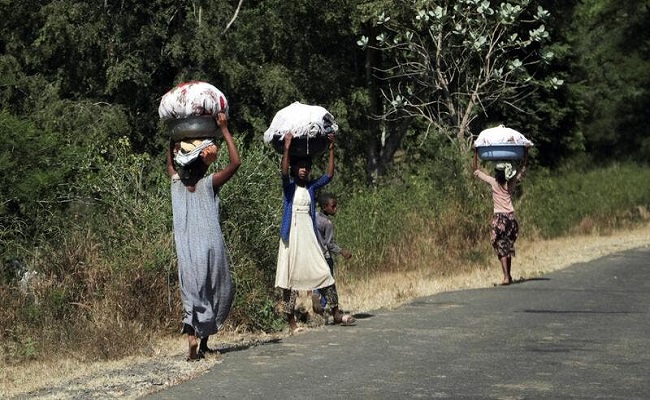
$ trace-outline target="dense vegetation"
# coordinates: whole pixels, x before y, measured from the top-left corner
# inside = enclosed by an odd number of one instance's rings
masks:
[[[337,234],[356,254],[343,279],[357,279],[395,267],[391,253],[413,238],[427,236],[427,244],[446,249],[443,256],[474,260],[487,256],[485,218],[489,203],[483,188],[469,179],[467,143],[482,129],[498,122],[519,129],[535,142],[529,175],[517,204],[526,234],[548,237],[565,234],[581,225],[614,227],[642,216],[650,203],[650,134],[648,126],[650,43],[648,29],[650,0],[525,1],[358,1],[307,1],[192,1],[113,2],[2,0],[0,29],[0,253],[2,257],[0,328],[4,359],[19,359],[81,349],[89,357],[115,357],[132,352],[138,344],[123,338],[176,332],[180,313],[172,238],[168,182],[164,174],[165,135],[156,115],[160,97],[178,81],[207,80],[225,92],[231,106],[231,126],[244,162],[236,177],[223,189],[223,223],[237,285],[237,300],[228,324],[244,329],[271,330],[283,326],[274,311],[273,281],[280,207],[277,155],[260,138],[276,111],[296,100],[326,106],[342,128],[337,143],[337,175],[330,190],[339,193],[342,210],[337,218]],[[499,28],[509,42],[492,38],[504,67],[491,70],[489,91],[470,92],[488,64],[482,31]],[[440,81],[433,68],[408,69],[423,60],[412,48],[444,52],[444,61],[457,60]],[[436,31],[448,46],[435,47],[423,34]],[[36,271],[38,279],[21,285],[26,271]],[[468,21],[461,30],[455,22]]]

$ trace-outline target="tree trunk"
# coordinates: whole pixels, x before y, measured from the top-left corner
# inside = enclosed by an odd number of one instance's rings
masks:
[[[382,115],[381,98],[381,94],[378,85],[375,81],[374,74],[376,67],[379,63],[380,52],[375,49],[376,42],[373,25],[367,25],[369,41],[366,51],[365,68],[366,82],[369,98],[369,106],[367,120],[366,159],[366,183],[369,187],[374,184],[377,178],[384,171],[380,171],[379,164],[379,155],[380,151],[377,145],[381,137],[381,131],[378,116]]]
[[[369,104],[367,125],[366,150],[366,185],[371,186],[376,184],[379,178],[385,174],[393,159],[394,154],[399,148],[407,129],[410,118],[399,119],[393,123],[388,123],[381,117],[385,114],[383,107],[384,99],[380,89],[380,83],[375,75],[381,62],[381,53],[375,49],[375,39],[376,35],[372,26],[367,26],[369,42],[366,52],[365,68],[366,78],[366,85],[369,97]]]

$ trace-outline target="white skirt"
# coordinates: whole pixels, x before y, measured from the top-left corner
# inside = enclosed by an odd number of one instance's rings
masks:
[[[303,290],[309,290],[333,285],[334,281],[315,232],[313,223],[310,213],[310,204],[311,200],[307,189],[297,185],[294,195],[290,233],[288,243],[280,239],[277,264],[275,286],[286,289]]]

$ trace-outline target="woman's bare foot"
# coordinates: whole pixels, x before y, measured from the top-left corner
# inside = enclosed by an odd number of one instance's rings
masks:
[[[302,332],[306,329],[302,327],[299,327],[293,314],[288,314],[287,316],[287,320],[289,327],[290,334],[297,334]]]
[[[198,348],[198,343],[195,335],[188,335],[188,348],[189,346],[187,361],[193,361],[198,360],[202,358],[199,353]]]

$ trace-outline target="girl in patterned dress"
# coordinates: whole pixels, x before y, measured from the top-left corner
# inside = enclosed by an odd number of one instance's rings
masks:
[[[491,243],[501,264],[503,275],[502,285],[508,285],[512,283],[511,269],[512,257],[516,255],[514,245],[518,235],[519,227],[514,211],[511,195],[516,185],[521,179],[524,172],[528,154],[528,148],[526,145],[522,165],[518,173],[509,162],[498,162],[495,166],[495,176],[493,177],[478,169],[478,155],[475,147],[473,165],[474,175],[491,186],[493,203],[493,216],[491,226]]]

